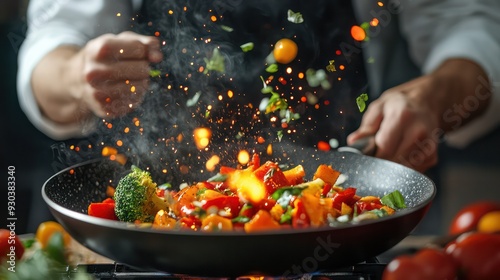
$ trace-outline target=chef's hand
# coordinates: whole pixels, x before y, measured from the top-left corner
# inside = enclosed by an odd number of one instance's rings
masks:
[[[35,69],[33,76],[33,90],[43,112],[53,121],[61,123],[70,123],[78,121],[90,113],[104,118],[111,118],[123,115],[132,110],[141,102],[142,98],[148,87],[150,63],[158,63],[163,59],[158,38],[140,35],[129,31],[118,34],[106,34],[89,41],[85,46],[80,49],[73,46],[62,46],[46,56]]]
[[[348,145],[363,137],[374,135],[377,148],[376,157],[390,160],[410,167],[418,171],[423,172],[435,165],[438,161],[437,149],[443,135],[447,132],[458,128],[483,112],[488,104],[491,94],[487,77],[483,70],[476,64],[470,61],[461,59],[447,60],[439,69],[434,72],[385,91],[379,98],[371,103],[363,117],[360,127],[347,138]],[[473,99],[479,104],[476,109],[465,114],[456,108],[463,108],[467,100]]]

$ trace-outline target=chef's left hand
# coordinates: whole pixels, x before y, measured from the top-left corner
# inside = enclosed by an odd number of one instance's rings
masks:
[[[386,91],[376,100],[371,103],[363,117],[360,127],[347,138],[348,144],[352,144],[355,140],[374,134],[377,147],[376,157],[390,160],[423,172],[438,163],[437,148],[442,136],[447,132],[458,128],[457,123],[447,121],[446,114],[458,104],[463,104],[467,97],[472,97],[479,92],[483,92],[483,96],[488,96],[489,90],[489,85],[484,86],[484,82],[488,83],[486,75],[478,65],[470,61],[462,59],[453,59],[446,62],[434,72],[420,77]],[[483,112],[489,102],[489,98],[481,98],[479,107],[474,112],[470,112],[467,118],[461,120],[460,126]]]

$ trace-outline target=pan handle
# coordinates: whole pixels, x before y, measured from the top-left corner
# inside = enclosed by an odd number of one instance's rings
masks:
[[[368,136],[364,138],[359,139],[351,145],[342,147],[339,147],[337,150],[340,152],[351,152],[370,156],[374,156],[376,152],[377,147],[375,141],[375,136],[371,135],[373,136]]]

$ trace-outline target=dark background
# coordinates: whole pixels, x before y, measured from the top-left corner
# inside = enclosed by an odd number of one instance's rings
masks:
[[[55,142],[50,139],[37,130],[29,121],[19,107],[16,90],[17,53],[24,37],[26,27],[25,10],[28,1],[6,0],[0,0],[0,7],[0,90],[1,105],[0,132],[0,169],[2,187],[1,220],[2,225],[6,222],[7,208],[7,188],[8,166],[15,166],[16,194],[16,208],[15,217],[17,217],[16,228],[16,233],[34,232],[40,222],[52,218],[46,206],[41,197],[40,190],[43,183],[54,171],[51,165],[53,158],[51,147]]]
[[[16,192],[16,232],[20,234],[35,231],[39,223],[52,218],[41,196],[40,190],[44,182],[53,174],[68,165],[62,152],[66,148],[69,142],[58,142],[50,139],[36,129],[29,121],[19,107],[16,90],[17,53],[24,38],[27,24],[25,16],[27,1],[9,0],[0,0],[0,102],[1,106],[0,115],[0,176],[2,199],[0,215],[2,225],[6,222],[7,208],[7,188],[8,166],[15,166]],[[439,195],[434,202],[430,212],[414,233],[421,234],[439,234],[444,233],[454,214],[467,203],[484,199],[500,201],[500,140],[500,130],[498,129],[482,140],[463,150],[456,150],[442,145],[440,155],[440,165],[427,174],[438,184]]]

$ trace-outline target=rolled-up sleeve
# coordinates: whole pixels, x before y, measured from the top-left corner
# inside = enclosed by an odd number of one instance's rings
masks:
[[[27,17],[28,27],[26,37],[19,51],[18,58],[18,66],[17,85],[18,97],[21,108],[33,125],[48,136],[57,140],[85,136],[92,131],[94,121],[88,120],[76,125],[63,125],[55,123],[46,118],[40,110],[33,94],[31,83],[31,78],[33,70],[43,57],[58,47],[64,45],[84,46],[88,41],[105,33],[118,33],[126,29],[130,24],[133,8],[133,1],[85,0],[87,1],[59,0],[52,1],[46,0],[32,0],[29,5]]]
[[[500,122],[500,76],[500,34],[500,0],[448,0],[444,1],[426,0],[410,0],[402,1],[401,30],[408,41],[411,55],[414,60],[421,68],[424,73],[430,73],[442,64],[445,60],[453,58],[462,58],[471,60],[480,65],[487,74],[491,84],[492,98],[488,108],[484,114],[446,136],[447,141],[451,146],[464,147],[499,126]]]

